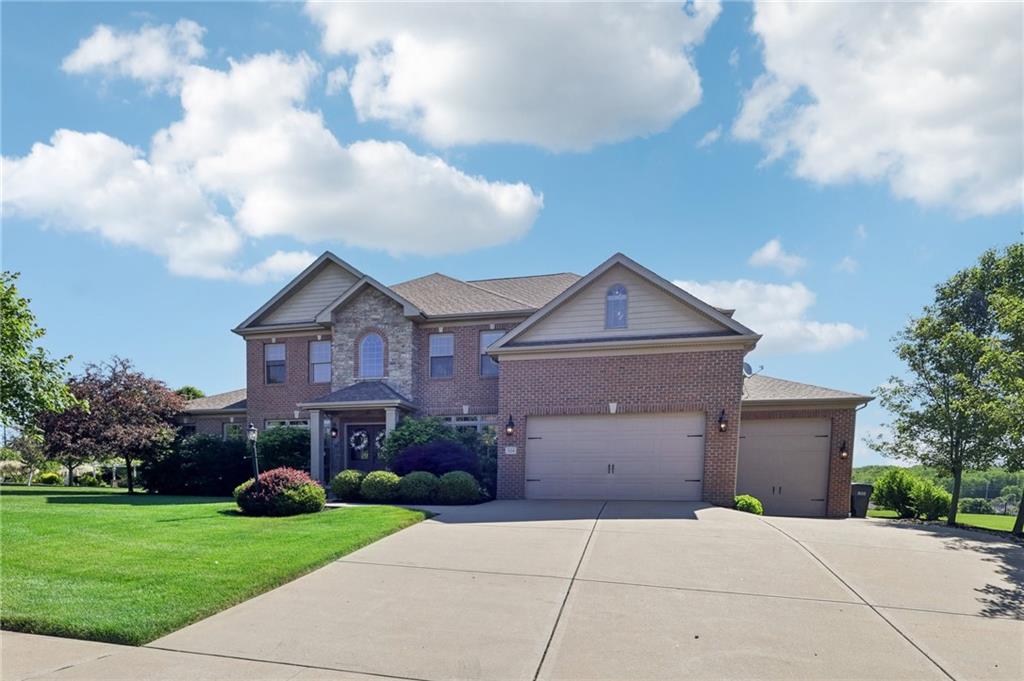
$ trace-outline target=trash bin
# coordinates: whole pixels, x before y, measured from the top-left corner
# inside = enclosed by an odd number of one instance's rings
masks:
[[[864,518],[867,516],[867,512],[873,489],[872,484],[858,483],[851,484],[851,517]]]

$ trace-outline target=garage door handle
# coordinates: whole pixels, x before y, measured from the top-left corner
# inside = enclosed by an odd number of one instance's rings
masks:
[[[775,492],[776,487],[774,485],[772,488],[772,493],[774,496]]]

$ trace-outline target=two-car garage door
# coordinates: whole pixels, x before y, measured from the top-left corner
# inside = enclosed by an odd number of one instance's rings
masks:
[[[527,420],[526,474],[526,497],[534,499],[563,499],[700,500],[702,493],[705,417],[703,413],[567,416],[530,416]]]

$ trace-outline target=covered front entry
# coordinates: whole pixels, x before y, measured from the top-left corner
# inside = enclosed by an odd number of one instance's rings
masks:
[[[737,484],[737,494],[751,494],[762,502],[766,515],[825,516],[827,507],[831,421],[826,418],[780,418],[782,419],[746,420],[741,423]]]
[[[569,416],[530,416],[527,420],[526,467],[526,498],[534,499],[701,500],[704,463],[705,414],[701,413],[671,413]]]

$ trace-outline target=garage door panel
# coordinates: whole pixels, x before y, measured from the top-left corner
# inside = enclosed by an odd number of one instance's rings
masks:
[[[528,498],[671,499],[700,500],[702,491],[704,444],[704,414],[628,414],[624,415],[527,417],[526,473]]]
[[[761,500],[767,514],[807,516],[821,516],[826,514],[831,421],[827,419],[778,419],[742,422],[741,427],[737,484],[737,494],[751,494]]]

